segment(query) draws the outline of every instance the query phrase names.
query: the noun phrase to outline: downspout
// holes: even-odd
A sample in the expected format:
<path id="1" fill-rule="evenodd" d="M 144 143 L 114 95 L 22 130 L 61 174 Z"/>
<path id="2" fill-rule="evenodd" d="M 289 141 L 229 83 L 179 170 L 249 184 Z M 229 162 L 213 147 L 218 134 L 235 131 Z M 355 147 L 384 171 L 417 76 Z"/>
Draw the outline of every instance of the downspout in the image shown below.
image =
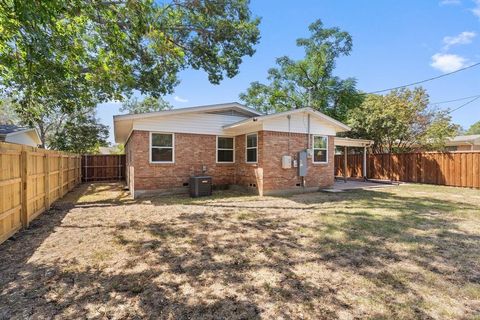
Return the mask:
<path id="1" fill-rule="evenodd" d="M 307 141 L 308 139 L 307 144 L 307 149 L 310 149 L 310 114 L 308 114 L 307 117 Z"/>
<path id="2" fill-rule="evenodd" d="M 288 123 L 288 145 L 287 152 L 288 150 L 288 155 L 290 155 L 290 145 L 291 129 L 291 115 L 287 115 Z"/>
<path id="3" fill-rule="evenodd" d="M 307 162 L 305 165 L 307 166 L 310 150 L 311 145 L 310 144 L 311 137 L 310 136 L 310 114 L 307 114 L 307 158 L 306 156 Z M 302 176 L 302 187 L 305 188 L 306 186 L 306 181 L 304 176 Z M 307 169 L 308 171 L 308 166 Z"/>

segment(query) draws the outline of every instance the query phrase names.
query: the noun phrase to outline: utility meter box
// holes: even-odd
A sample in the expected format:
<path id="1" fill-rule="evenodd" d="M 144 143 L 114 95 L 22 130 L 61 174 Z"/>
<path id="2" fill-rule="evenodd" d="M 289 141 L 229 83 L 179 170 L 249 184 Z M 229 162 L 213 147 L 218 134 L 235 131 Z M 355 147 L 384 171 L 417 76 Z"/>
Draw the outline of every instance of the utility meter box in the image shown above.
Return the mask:
<path id="1" fill-rule="evenodd" d="M 292 157 L 287 155 L 283 155 L 285 156 L 282 156 L 282 168 L 284 169 L 288 169 L 292 167 Z"/>
<path id="2" fill-rule="evenodd" d="M 307 152 L 305 149 L 304 151 L 300 151 L 298 154 L 298 176 L 303 177 L 307 175 Z"/>

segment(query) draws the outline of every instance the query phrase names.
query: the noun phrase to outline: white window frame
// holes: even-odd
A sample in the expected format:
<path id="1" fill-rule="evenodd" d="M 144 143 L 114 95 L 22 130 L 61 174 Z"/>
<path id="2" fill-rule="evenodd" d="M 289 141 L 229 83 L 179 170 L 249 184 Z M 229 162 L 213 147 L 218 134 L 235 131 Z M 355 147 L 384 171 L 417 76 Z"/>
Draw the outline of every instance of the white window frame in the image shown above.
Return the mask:
<path id="1" fill-rule="evenodd" d="M 328 163 L 329 149 L 328 151 L 329 141 L 329 137 L 325 135 L 312 135 L 312 163 L 319 164 L 326 164 Z M 326 139 L 326 161 L 315 161 L 315 137 L 321 137 Z M 322 149 L 316 149 L 319 150 L 324 150 Z"/>
<path id="2" fill-rule="evenodd" d="M 175 134 L 170 132 L 163 132 L 151 131 L 149 134 L 149 162 L 152 164 L 171 164 L 175 163 Z M 172 161 L 153 161 L 152 156 L 152 148 L 167 149 L 172 149 Z M 172 147 L 162 147 L 152 146 L 152 138 L 153 134 L 158 134 L 171 135 L 172 137 Z"/>
<path id="3" fill-rule="evenodd" d="M 223 164 L 228 164 L 235 163 L 235 137 L 233 136 L 217 136 L 216 141 L 216 163 Z M 221 150 L 233 151 L 233 161 L 219 161 L 218 158 L 218 151 Z M 233 141 L 233 149 L 227 149 L 223 148 L 219 149 L 218 146 L 218 142 L 219 138 L 231 138 Z"/>
<path id="4" fill-rule="evenodd" d="M 253 132 L 245 135 L 245 163 L 253 164 L 258 163 L 258 132 Z M 248 156 L 248 149 L 256 149 L 256 161 L 252 162 L 253 161 L 248 161 L 247 154 Z M 249 147 L 247 146 L 248 136 L 252 136 L 250 135 L 256 135 L 256 147 Z"/>

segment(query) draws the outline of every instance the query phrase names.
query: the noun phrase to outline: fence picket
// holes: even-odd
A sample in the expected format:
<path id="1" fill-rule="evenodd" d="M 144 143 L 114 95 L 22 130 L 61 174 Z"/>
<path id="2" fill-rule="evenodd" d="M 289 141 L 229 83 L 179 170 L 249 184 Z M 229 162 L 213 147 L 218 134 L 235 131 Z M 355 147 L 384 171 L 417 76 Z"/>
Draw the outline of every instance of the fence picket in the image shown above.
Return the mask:
<path id="1" fill-rule="evenodd" d="M 51 203 L 63 195 L 63 172 L 60 164 L 65 153 L 57 152 L 9 143 L 0 142 L 0 198 L 2 202 L 0 206 L 0 243 L 6 240 L 22 227 L 28 227 L 31 221 L 48 209 Z M 73 183 L 66 187 L 71 190 L 80 180 L 78 170 L 74 170 Z M 78 159 L 78 155 L 69 154 L 72 159 Z M 75 162 L 79 167 L 79 161 Z"/>

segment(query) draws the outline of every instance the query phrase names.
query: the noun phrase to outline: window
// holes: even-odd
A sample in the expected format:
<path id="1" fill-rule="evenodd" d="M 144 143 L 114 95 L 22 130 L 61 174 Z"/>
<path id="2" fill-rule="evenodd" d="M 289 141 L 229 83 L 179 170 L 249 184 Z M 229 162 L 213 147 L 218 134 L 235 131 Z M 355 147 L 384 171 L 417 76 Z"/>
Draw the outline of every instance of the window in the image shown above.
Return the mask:
<path id="1" fill-rule="evenodd" d="M 246 162 L 249 163 L 256 163 L 257 161 L 257 143 L 258 137 L 256 133 L 252 133 L 254 134 L 250 134 L 246 135 Z"/>
<path id="2" fill-rule="evenodd" d="M 233 163 L 234 161 L 234 138 L 232 137 L 217 137 L 217 162 L 220 163 Z"/>
<path id="3" fill-rule="evenodd" d="M 174 155 L 174 138 L 173 134 L 151 133 L 150 137 L 151 153 L 151 163 L 173 163 Z"/>
<path id="4" fill-rule="evenodd" d="M 328 161 L 328 137 L 324 136 L 313 136 L 313 162 L 316 163 L 327 163 Z"/>

